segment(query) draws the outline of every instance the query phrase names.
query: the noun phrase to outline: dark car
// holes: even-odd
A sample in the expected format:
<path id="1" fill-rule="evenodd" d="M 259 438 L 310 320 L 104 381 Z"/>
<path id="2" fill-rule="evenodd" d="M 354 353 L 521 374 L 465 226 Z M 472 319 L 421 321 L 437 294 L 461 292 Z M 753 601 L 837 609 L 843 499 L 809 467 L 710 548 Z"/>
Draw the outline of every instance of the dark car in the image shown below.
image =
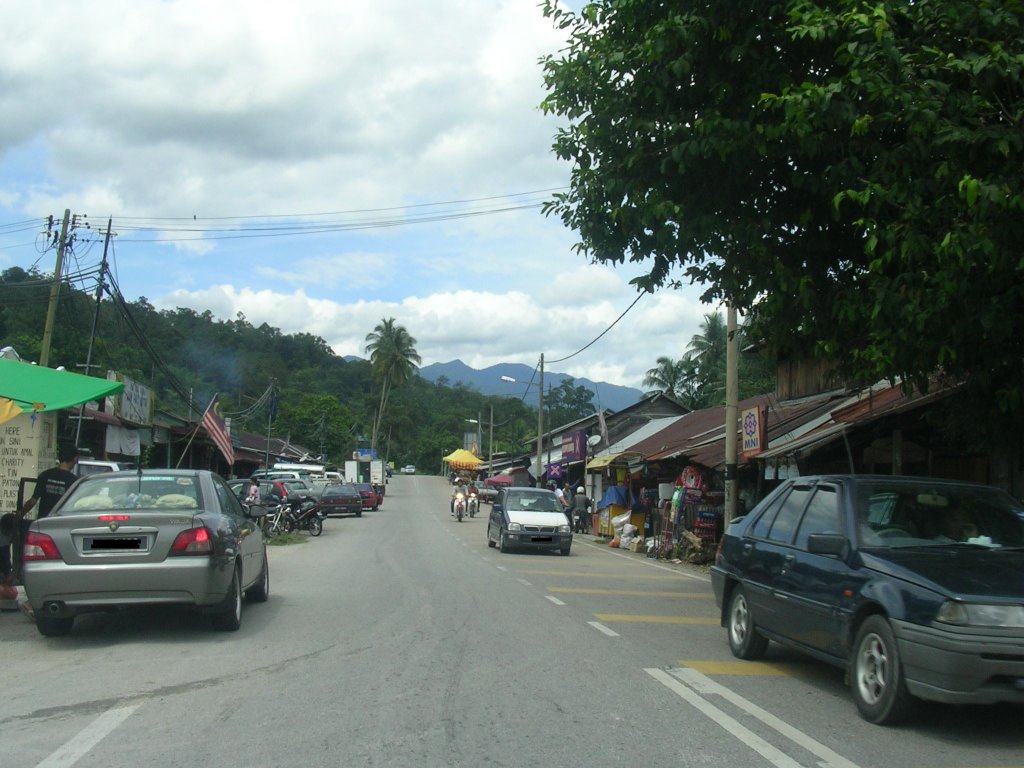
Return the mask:
<path id="1" fill-rule="evenodd" d="M 320 510 L 326 516 L 338 514 L 351 514 L 361 518 L 363 507 L 363 499 L 357 489 L 351 484 L 337 484 L 326 486 L 320 500 Z"/>
<path id="2" fill-rule="evenodd" d="M 519 548 L 556 550 L 566 556 L 570 554 L 572 541 L 572 530 L 561 503 L 553 492 L 548 490 L 522 487 L 503 488 L 493 502 L 487 528 L 487 542 L 490 547 L 498 546 L 502 553 Z"/>
<path id="3" fill-rule="evenodd" d="M 853 697 L 864 720 L 880 724 L 897 722 L 909 713 L 916 698 L 956 704 L 1024 702 L 1024 527 L 1019 520 L 1020 504 L 1000 489 L 968 483 L 928 478 L 836 475 L 790 479 L 726 530 L 710 576 L 732 653 L 743 660 L 761 657 L 771 639 L 847 670 Z"/>
<path id="4" fill-rule="evenodd" d="M 362 498 L 363 502 L 363 509 L 372 510 L 378 510 L 380 501 L 372 483 L 356 483 L 354 485 Z"/>
<path id="5" fill-rule="evenodd" d="M 259 520 L 267 511 L 262 505 L 243 506 L 218 474 L 202 470 L 146 469 L 138 471 L 97 474 L 77 481 L 47 517 L 32 522 L 26 534 L 24 549 L 24 584 L 41 634 L 51 636 L 68 634 L 78 614 L 149 604 L 192 606 L 213 613 L 218 629 L 238 630 L 241 620 L 243 592 L 259 603 L 267 599 L 269 587 L 268 558 Z"/>

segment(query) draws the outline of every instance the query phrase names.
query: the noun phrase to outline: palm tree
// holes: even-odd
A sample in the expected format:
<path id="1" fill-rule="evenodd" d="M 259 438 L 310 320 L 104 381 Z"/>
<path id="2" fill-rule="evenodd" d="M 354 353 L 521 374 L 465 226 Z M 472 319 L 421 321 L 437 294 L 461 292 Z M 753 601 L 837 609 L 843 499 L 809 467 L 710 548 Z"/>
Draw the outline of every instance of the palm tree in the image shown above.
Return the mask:
<path id="1" fill-rule="evenodd" d="M 727 328 L 721 312 L 706 315 L 700 327 L 701 333 L 694 335 L 691 339 L 688 350 L 696 365 L 700 388 L 705 400 L 705 405 L 709 406 L 719 399 L 718 392 L 724 392 L 727 340 Z"/>
<path id="2" fill-rule="evenodd" d="M 666 356 L 659 356 L 656 361 L 656 367 L 648 370 L 642 382 L 644 386 L 654 388 L 646 394 L 650 395 L 661 392 L 677 398 L 684 385 L 683 379 L 686 373 L 685 366 L 685 359 L 675 360 Z"/>
<path id="3" fill-rule="evenodd" d="M 412 376 L 422 359 L 415 349 L 416 339 L 412 337 L 402 325 L 396 325 L 394 318 L 382 318 L 381 322 L 365 338 L 366 343 L 365 350 L 370 353 L 370 360 L 373 373 L 381 382 L 381 395 L 378 410 L 374 419 L 371 436 L 371 448 L 376 448 L 378 437 L 391 389 L 405 384 Z"/>

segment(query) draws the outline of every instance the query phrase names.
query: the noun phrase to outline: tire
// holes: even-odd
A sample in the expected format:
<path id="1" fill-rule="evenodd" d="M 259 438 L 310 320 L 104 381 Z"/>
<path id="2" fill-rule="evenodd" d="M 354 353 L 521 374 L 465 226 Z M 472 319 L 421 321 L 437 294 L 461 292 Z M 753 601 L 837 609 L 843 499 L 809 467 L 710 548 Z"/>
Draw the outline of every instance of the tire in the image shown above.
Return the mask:
<path id="1" fill-rule="evenodd" d="M 727 631 L 730 648 L 735 657 L 746 660 L 755 660 L 761 658 L 764 654 L 769 641 L 758 631 L 744 590 L 742 586 L 736 585 L 731 595 L 727 619 Z"/>
<path id="2" fill-rule="evenodd" d="M 490 528 L 488 527 L 486 534 L 487 544 L 490 549 L 496 547 L 496 542 L 491 539 L 490 534 Z"/>
<path id="3" fill-rule="evenodd" d="M 358 518 L 361 518 L 362 516 L 362 510 L 360 509 L 361 510 L 357 511 L 355 516 Z"/>
<path id="4" fill-rule="evenodd" d="M 323 527 L 323 522 L 321 518 L 317 517 L 313 517 L 309 522 L 308 527 L 310 535 L 316 537 L 322 533 Z"/>
<path id="5" fill-rule="evenodd" d="M 850 680 L 851 692 L 861 716 L 869 722 L 881 725 L 895 724 L 904 719 L 913 708 L 914 700 L 906 687 L 899 651 L 890 624 L 882 615 L 872 615 L 864 621 L 856 634 L 851 661 Z"/>
<path id="6" fill-rule="evenodd" d="M 569 556 L 570 554 L 571 549 L 571 545 L 566 547 L 560 548 L 560 554 L 563 556 Z"/>
<path id="7" fill-rule="evenodd" d="M 37 629 L 42 636 L 52 637 L 65 636 L 70 633 L 73 625 L 74 617 L 54 617 L 42 616 L 36 615 L 36 622 Z"/>
<path id="8" fill-rule="evenodd" d="M 504 531 L 499 531 L 499 541 L 498 546 L 499 550 L 503 553 L 507 553 L 511 552 L 511 547 L 508 542 Z"/>
<path id="9" fill-rule="evenodd" d="M 214 627 L 221 631 L 237 631 L 241 626 L 242 595 L 239 570 L 236 564 L 229 587 L 219 611 L 214 617 Z"/>
<path id="10" fill-rule="evenodd" d="M 262 571 L 258 582 L 246 592 L 246 598 L 253 602 L 267 602 L 269 595 L 269 565 L 266 550 L 264 550 Z"/>

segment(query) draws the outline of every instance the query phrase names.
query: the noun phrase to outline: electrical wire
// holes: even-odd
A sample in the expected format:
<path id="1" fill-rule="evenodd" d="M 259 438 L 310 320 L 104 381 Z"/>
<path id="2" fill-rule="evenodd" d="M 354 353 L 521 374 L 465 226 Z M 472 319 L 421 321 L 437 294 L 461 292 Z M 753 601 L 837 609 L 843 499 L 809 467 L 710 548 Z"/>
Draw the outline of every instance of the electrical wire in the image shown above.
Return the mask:
<path id="1" fill-rule="evenodd" d="M 596 337 L 587 344 L 571 354 L 561 358 L 546 361 L 551 364 L 563 362 L 572 358 L 586 350 L 595 343 L 612 329 L 648 292 L 646 291 L 640 293 L 634 301 L 609 326 Z"/>

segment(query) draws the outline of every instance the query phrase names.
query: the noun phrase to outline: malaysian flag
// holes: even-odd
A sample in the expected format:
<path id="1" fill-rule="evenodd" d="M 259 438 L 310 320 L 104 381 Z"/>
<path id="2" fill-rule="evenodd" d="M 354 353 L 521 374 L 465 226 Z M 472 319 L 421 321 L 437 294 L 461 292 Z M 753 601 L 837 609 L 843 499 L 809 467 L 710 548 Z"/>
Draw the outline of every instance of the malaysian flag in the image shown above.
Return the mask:
<path id="1" fill-rule="evenodd" d="M 226 423 L 220 411 L 220 405 L 218 401 L 218 395 L 215 395 L 203 415 L 202 423 L 207 432 L 227 461 L 229 465 L 233 465 L 234 461 L 233 447 Z"/>

